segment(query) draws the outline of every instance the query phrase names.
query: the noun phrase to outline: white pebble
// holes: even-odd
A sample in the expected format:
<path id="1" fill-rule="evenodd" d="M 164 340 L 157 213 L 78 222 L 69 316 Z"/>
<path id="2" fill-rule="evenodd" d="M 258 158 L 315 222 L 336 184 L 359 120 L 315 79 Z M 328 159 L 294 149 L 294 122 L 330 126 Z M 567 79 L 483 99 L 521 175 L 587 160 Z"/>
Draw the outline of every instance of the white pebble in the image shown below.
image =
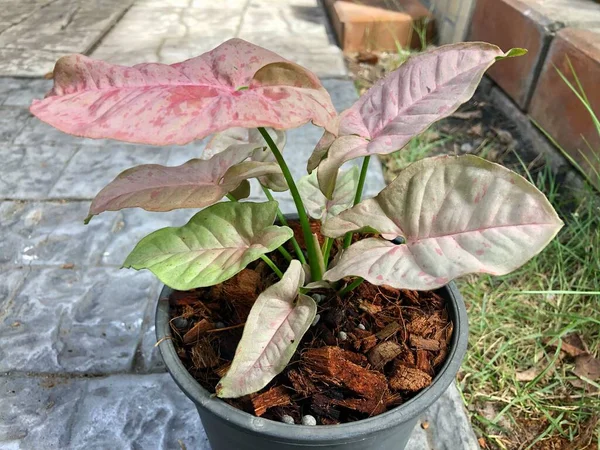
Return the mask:
<path id="1" fill-rule="evenodd" d="M 302 417 L 302 424 L 304 425 L 313 426 L 317 425 L 317 423 L 316 418 L 311 415 L 306 415 Z"/>
<path id="2" fill-rule="evenodd" d="M 347 340 L 348 337 L 346 332 L 342 331 L 340 331 L 338 335 L 339 339 L 342 341 L 343 341 Z"/>
<path id="3" fill-rule="evenodd" d="M 294 418 L 288 415 L 284 415 L 281 417 L 281 421 L 287 424 L 295 424 Z"/>
<path id="4" fill-rule="evenodd" d="M 313 294 L 312 297 L 315 301 L 317 303 L 319 303 L 325 299 L 325 295 L 320 294 L 316 293 L 317 294 Z"/>
<path id="5" fill-rule="evenodd" d="M 362 330 L 366 330 L 365 326 L 363 324 L 359 324 L 358 327 L 358 328 Z"/>
<path id="6" fill-rule="evenodd" d="M 215 328 L 220 329 L 225 328 L 225 324 L 222 322 L 218 322 L 215 324 Z"/>
<path id="7" fill-rule="evenodd" d="M 320 318 L 320 314 L 317 314 L 314 319 L 311 325 L 312 326 L 314 326 L 319 322 Z"/>

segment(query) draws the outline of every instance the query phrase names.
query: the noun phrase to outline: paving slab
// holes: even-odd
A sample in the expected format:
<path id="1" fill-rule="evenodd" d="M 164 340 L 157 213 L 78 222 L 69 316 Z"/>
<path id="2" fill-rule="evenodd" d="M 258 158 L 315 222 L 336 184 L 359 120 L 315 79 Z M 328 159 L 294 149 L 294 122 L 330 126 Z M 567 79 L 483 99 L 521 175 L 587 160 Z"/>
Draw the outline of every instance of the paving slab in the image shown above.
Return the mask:
<path id="1" fill-rule="evenodd" d="M 55 61 L 62 56 L 71 53 L 87 53 L 116 22 L 131 5 L 133 0 L 55 0 L 51 1 L 12 2 L 0 12 L 0 35 L 0 76 L 15 76 L 38 77 L 52 71 Z"/>
<path id="2" fill-rule="evenodd" d="M 18 448 L 87 450 L 92 449 L 166 449 L 211 450 L 194 406 L 180 391 L 167 373 L 139 375 L 116 375 L 98 378 L 49 377 L 45 376 L 27 377 L 7 376 L 0 378 L 0 446 L 6 449 Z M 432 430 L 435 425 L 431 423 L 429 413 L 422 417 L 415 429 L 407 446 L 407 450 L 478 450 L 477 441 L 470 431 L 468 439 L 462 437 L 456 440 L 458 428 L 454 427 L 447 418 L 457 414 L 453 408 L 457 393 L 454 385 L 441 397 L 437 414 L 446 414 L 444 421 L 448 426 L 435 435 Z M 421 423 L 428 421 L 430 425 L 426 431 L 422 428 Z"/>
<path id="3" fill-rule="evenodd" d="M 133 449 L 180 450 L 185 447 L 189 450 L 210 449 L 197 413 L 192 404 L 177 387 L 168 374 L 118 375 L 98 378 L 56 377 L 26 377 L 8 376 L 0 378 L 0 449 L 72 450 L 126 450 Z"/>
<path id="4" fill-rule="evenodd" d="M 127 372 L 131 370 L 134 356 L 141 337 L 144 314 L 148 302 L 155 297 L 156 288 L 158 283 L 151 273 L 105 268 L 75 269 L 49 268 L 47 269 L 30 269 L 14 298 L 0 302 L 2 310 L 2 325 L 0 329 L 0 372 L 71 373 L 83 373 L 90 374 Z"/>
<path id="5" fill-rule="evenodd" d="M 0 203 L 0 227 L 3 232 L 3 238 L 0 242 L 0 264 L 43 266 L 61 266 L 65 264 L 73 264 L 78 267 L 99 265 L 103 253 L 112 238 L 114 225 L 114 216 L 97 216 L 87 226 L 83 222 L 89 210 L 89 202 L 46 201 L 42 202 L 24 202 L 6 201 Z"/>
<path id="6" fill-rule="evenodd" d="M 129 65 L 145 62 L 158 62 L 170 64 L 194 57 L 212 49 L 227 39 L 239 37 L 274 51 L 312 70 L 320 76 L 347 76 L 342 54 L 328 30 L 326 15 L 317 0 L 235 0 L 219 2 L 218 6 L 210 0 L 195 0 L 188 3 L 177 0 L 167 0 L 160 2 L 153 0 L 143 0 L 137 2 L 107 35 L 93 52 L 92 57 L 116 63 Z"/>

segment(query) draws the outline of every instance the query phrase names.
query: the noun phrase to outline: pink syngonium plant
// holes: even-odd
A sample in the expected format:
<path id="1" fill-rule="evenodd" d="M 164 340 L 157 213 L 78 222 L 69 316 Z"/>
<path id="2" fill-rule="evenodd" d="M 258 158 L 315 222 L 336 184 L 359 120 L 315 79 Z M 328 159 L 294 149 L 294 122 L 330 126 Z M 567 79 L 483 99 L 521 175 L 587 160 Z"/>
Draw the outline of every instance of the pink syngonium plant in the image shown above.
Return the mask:
<path id="1" fill-rule="evenodd" d="M 176 65 L 143 64 L 132 67 L 118 66 L 76 55 L 59 59 L 54 72 L 55 85 L 45 99 L 33 102 L 31 113 L 62 131 L 81 136 L 159 145 L 184 144 L 213 134 L 203 156 L 176 167 L 144 165 L 126 170 L 102 190 L 91 204 L 89 219 L 102 212 L 137 207 L 152 211 L 167 211 L 179 208 L 204 208 L 180 228 L 163 228 L 142 239 L 125 260 L 124 267 L 150 270 L 165 284 L 179 291 L 214 285 L 230 278 L 261 257 L 281 279 L 259 295 L 249 315 L 232 366 L 216 388 L 220 397 L 239 397 L 259 390 L 286 367 L 317 311 L 315 300 L 306 294 L 312 287 L 341 289 L 341 295 L 362 281 L 404 289 L 428 290 L 442 286 L 457 277 L 471 273 L 507 274 L 543 250 L 563 224 L 543 194 L 525 179 L 507 169 L 474 156 L 431 157 L 412 164 L 374 198 L 360 201 L 370 156 L 401 150 L 413 137 L 438 120 L 449 115 L 472 96 L 484 72 L 497 60 L 523 53 L 519 49 L 503 53 L 498 47 L 483 43 L 467 43 L 445 46 L 412 57 L 398 69 L 377 83 L 349 109 L 338 116 L 326 91 L 313 73 L 275 54 L 239 39 L 233 39 L 207 53 Z M 308 175 L 295 182 L 282 155 L 286 130 L 310 122 L 326 130 L 308 162 Z M 295 203 L 307 247 L 301 250 L 270 192 L 288 190 Z M 257 178 L 269 201 L 261 203 L 238 201 L 250 195 L 249 178 Z M 308 223 L 308 216 L 321 221 L 325 242 L 321 248 Z M 278 249 L 290 263 L 283 273 L 266 254 Z M 361 170 L 340 171 L 346 161 L 365 156 Z M 352 233 L 364 231 L 378 234 L 350 245 Z M 296 255 L 292 256 L 281 246 L 290 239 Z M 329 257 L 333 244 L 339 252 L 332 262 Z M 281 225 L 273 225 L 277 215 Z"/>

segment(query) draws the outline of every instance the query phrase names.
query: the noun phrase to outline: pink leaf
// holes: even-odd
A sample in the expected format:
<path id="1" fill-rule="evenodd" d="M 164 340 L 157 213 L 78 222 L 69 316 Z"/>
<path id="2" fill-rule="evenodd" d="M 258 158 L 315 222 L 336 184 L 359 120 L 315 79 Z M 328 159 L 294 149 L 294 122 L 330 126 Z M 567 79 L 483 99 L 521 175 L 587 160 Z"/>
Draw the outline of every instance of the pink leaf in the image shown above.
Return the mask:
<path id="1" fill-rule="evenodd" d="M 135 167 L 127 170 L 119 175 L 99 193 L 93 201 L 89 213 L 90 217 L 105 211 L 116 211 L 124 208 L 139 207 L 149 211 L 168 211 L 180 208 L 200 208 L 214 204 L 229 192 L 235 190 L 245 179 L 272 174 L 282 173 L 276 163 L 245 161 L 249 152 L 243 153 L 234 148 L 220 153 L 209 160 L 194 159 L 174 168 L 154 164 Z"/>
<path id="2" fill-rule="evenodd" d="M 265 162 L 275 162 L 276 160 L 258 129 L 231 128 L 213 136 L 207 145 L 203 153 L 202 158 L 207 159 L 220 152 L 226 149 L 236 148 L 241 152 L 246 152 L 251 151 L 251 160 Z M 259 178 L 259 182 L 263 185 L 274 191 L 280 192 L 289 189 L 285 180 L 282 174 L 270 174 Z M 284 131 L 279 130 L 267 129 L 279 150 L 283 152 L 286 142 L 286 135 Z"/>
<path id="3" fill-rule="evenodd" d="M 415 136 L 422 132 L 434 122 L 451 114 L 472 96 L 484 73 L 496 60 L 517 54 L 513 51 L 505 54 L 496 46 L 484 43 L 462 43 L 444 46 L 413 56 L 395 71 L 377 83 L 352 106 L 338 117 L 339 128 L 338 135 L 342 142 L 323 141 L 312 160 L 326 153 L 326 145 L 331 147 L 319 166 L 318 171 L 319 184 L 324 194 L 330 199 L 339 166 L 348 160 L 374 154 L 388 154 L 401 149 Z"/>
<path id="4" fill-rule="evenodd" d="M 293 260 L 281 280 L 265 290 L 256 300 L 247 319 L 243 333 L 230 368 L 227 373 L 220 381 L 216 389 L 217 395 L 223 398 L 240 397 L 260 390 L 287 366 L 302 338 L 310 326 L 316 314 L 317 306 L 314 300 L 310 297 L 299 293 L 299 288 L 303 286 L 305 275 L 299 260 Z"/>
<path id="5" fill-rule="evenodd" d="M 428 290 L 444 285 L 454 278 L 470 273 L 487 273 L 502 275 L 513 271 L 541 251 L 562 227 L 562 222 L 548 201 L 538 189 L 520 176 L 501 166 L 470 155 L 459 157 L 428 158 L 410 165 L 386 188 L 373 199 L 366 200 L 330 219 L 322 226 L 322 233 L 331 237 L 337 237 L 354 230 L 376 230 L 389 240 L 397 236 L 403 236 L 406 243 L 401 245 L 378 238 L 363 239 L 343 252 L 336 266 L 324 275 L 324 280 L 335 281 L 347 276 L 359 276 L 376 285 L 386 284 L 397 288 Z"/>
<path id="6" fill-rule="evenodd" d="M 158 145 L 183 144 L 232 127 L 252 128 L 262 126 L 284 129 L 297 127 L 311 120 L 315 125 L 327 127 L 336 113 L 328 94 L 313 73 L 267 50 L 240 39 L 231 39 L 213 50 L 193 59 L 171 65 L 152 63 L 129 67 L 114 65 L 79 55 L 72 55 L 61 58 L 57 63 L 54 72 L 55 86 L 44 100 L 32 102 L 31 112 L 40 119 L 67 133 L 92 138 L 110 138 L 124 141 Z"/>

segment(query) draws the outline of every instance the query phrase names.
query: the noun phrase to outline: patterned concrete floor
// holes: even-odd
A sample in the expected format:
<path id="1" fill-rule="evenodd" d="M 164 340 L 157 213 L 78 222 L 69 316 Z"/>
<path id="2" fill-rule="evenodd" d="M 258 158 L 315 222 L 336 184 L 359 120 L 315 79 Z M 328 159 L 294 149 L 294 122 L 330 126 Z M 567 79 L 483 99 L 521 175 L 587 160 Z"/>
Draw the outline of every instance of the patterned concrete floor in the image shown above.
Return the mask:
<path id="1" fill-rule="evenodd" d="M 185 398 L 167 375 L 156 351 L 153 318 L 160 283 L 149 273 L 119 270 L 120 264 L 139 239 L 159 227 L 183 225 L 194 212 L 185 210 L 159 214 L 136 210 L 101 214 L 84 227 L 82 221 L 96 192 L 124 169 L 143 163 L 178 165 L 202 153 L 203 141 L 180 147 L 154 147 L 69 137 L 45 125 L 29 115 L 27 108 L 33 98 L 41 98 L 51 85 L 42 79 L 0 78 L 0 374 L 0 449 L 180 449 L 182 443 L 190 450 L 209 448 L 199 420 L 191 402 Z M 277 0 L 221 1 L 242 14 L 219 34 L 217 27 L 234 15 L 212 16 L 204 6 L 209 2 L 172 0 L 137 2 L 97 48 L 95 55 L 118 58 L 120 48 L 134 48 L 137 36 L 146 35 L 156 44 L 151 51 L 156 60 L 168 62 L 207 50 L 191 42 L 210 46 L 234 35 L 265 40 L 271 47 L 293 45 L 293 35 L 320 36 L 323 46 L 312 52 L 299 51 L 285 56 L 310 65 L 321 74 L 338 110 L 348 107 L 357 99 L 352 82 L 338 77 L 345 73 L 340 52 L 331 45 L 325 29 L 323 12 L 314 0 Z M 454 386 L 422 417 L 431 424 L 426 431 L 417 425 L 408 449 L 478 449 L 477 443 L 466 416 L 458 392 Z M 320 136 L 320 130 L 309 125 L 289 132 L 285 155 L 297 178 L 302 175 L 306 159 Z M 376 194 L 384 184 L 380 165 L 372 163 L 367 183 L 367 196 Z M 292 212 L 292 201 L 279 195 L 283 211 Z M 123 62 L 134 62 L 143 47 L 138 47 Z M 179 19 L 158 20 L 170 11 Z M 205 41 L 202 36 L 208 27 L 211 33 Z M 214 25 L 202 28 L 210 17 Z M 182 19 L 188 28 L 180 29 Z M 278 39 L 265 39 L 270 33 Z M 145 23 L 143 17 L 154 17 Z"/>

